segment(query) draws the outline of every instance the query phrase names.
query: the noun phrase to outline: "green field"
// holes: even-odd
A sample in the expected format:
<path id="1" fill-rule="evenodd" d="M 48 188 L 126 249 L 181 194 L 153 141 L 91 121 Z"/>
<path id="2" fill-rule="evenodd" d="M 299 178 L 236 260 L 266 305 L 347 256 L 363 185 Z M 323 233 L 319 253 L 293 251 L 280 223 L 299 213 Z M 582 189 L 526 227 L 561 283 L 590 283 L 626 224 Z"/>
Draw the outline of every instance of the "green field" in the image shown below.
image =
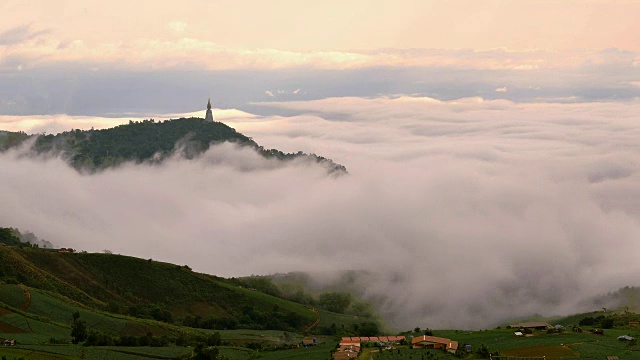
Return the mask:
<path id="1" fill-rule="evenodd" d="M 12 326 L 20 329 L 24 332 L 17 333 L 13 332 L 7 333 L 0 332 L 0 338 L 16 339 L 19 343 L 26 344 L 38 344 L 48 342 L 51 337 L 68 337 L 70 332 L 69 328 L 37 320 L 18 314 L 13 313 L 11 314 L 7 314 L 0 317 L 0 322 L 11 325 Z"/>
<path id="2" fill-rule="evenodd" d="M 621 360 L 627 358 L 640 358 L 640 345 L 629 346 L 628 343 L 617 340 L 618 336 L 628 334 L 629 330 L 619 329 L 606 329 L 604 335 L 596 335 L 589 332 L 575 333 L 568 330 L 563 333 L 548 334 L 544 331 L 535 331 L 532 337 L 517 337 L 513 334 L 513 330 L 503 329 L 501 330 L 475 331 L 463 331 L 437 330 L 433 332 L 435 336 L 445 337 L 459 342 L 461 350 L 464 344 L 471 344 L 473 349 L 477 349 L 482 344 L 486 345 L 490 351 L 498 351 L 502 354 L 517 356 L 545 356 L 549 359 L 569 358 L 574 357 L 585 359 L 599 359 L 611 355 L 618 355 Z"/>
<path id="3" fill-rule="evenodd" d="M 323 360 L 330 359 L 330 351 L 335 347 L 336 343 L 332 342 L 326 342 L 313 347 L 285 350 L 274 352 L 262 352 L 260 358 L 262 360 L 275 360 L 296 359 Z"/>
<path id="4" fill-rule="evenodd" d="M 231 327 L 244 328 L 275 329 L 302 332 L 317 320 L 317 314 L 303 305 L 239 286 L 231 281 L 210 275 L 192 272 L 188 267 L 120 255 L 87 253 L 61 253 L 30 248 L 2 247 L 0 251 L 0 260 L 5 277 L 18 280 L 33 290 L 29 312 L 57 321 L 68 323 L 68 315 L 81 305 L 93 309 L 163 321 L 169 320 L 179 324 L 196 317 L 210 322 L 214 328 L 222 329 Z M 14 308 L 20 308 L 27 303 L 22 289 L 15 285 L 1 285 L 0 298 L 6 304 Z M 123 330 L 124 323 L 86 314 L 86 321 L 106 332 L 117 333 Z"/>
<path id="5" fill-rule="evenodd" d="M 326 310 L 318 309 L 320 321 L 317 326 L 330 326 L 335 323 L 339 328 L 343 325 L 346 327 L 350 327 L 354 324 L 360 323 L 364 321 L 370 321 L 369 319 L 351 315 L 334 313 Z"/>
<path id="6" fill-rule="evenodd" d="M 227 358 L 233 360 L 274 359 L 328 359 L 338 339 L 317 334 L 338 333 L 342 336 L 356 336 L 355 325 L 376 320 L 315 309 L 275 297 L 221 278 L 192 272 L 188 267 L 110 254 L 73 254 L 7 247 L 0 247 L 0 259 L 4 276 L 0 280 L 12 284 L 0 284 L 0 339 L 15 339 L 18 344 L 15 348 L 0 348 L 0 354 L 8 358 L 41 359 L 138 359 L 184 359 L 189 357 L 197 346 L 214 346 Z M 605 330 L 605 335 L 596 335 L 589 332 L 575 333 L 568 329 L 562 333 L 533 332 L 533 336 L 517 337 L 508 329 L 476 331 L 434 330 L 432 334 L 459 342 L 461 351 L 469 343 L 475 351 L 484 345 L 492 352 L 513 356 L 544 356 L 548 359 L 599 359 L 616 354 L 620 360 L 640 358 L 640 346 L 618 341 L 617 336 L 630 335 L 640 339 L 640 328 L 629 327 L 629 321 L 640 317 L 626 311 L 622 313 L 611 312 L 606 315 L 615 317 L 615 328 Z M 455 359 L 450 355 L 440 351 L 403 348 L 380 352 L 378 348 L 365 347 L 360 359 Z M 84 345 L 124 345 L 120 346 L 92 346 L 70 345 L 74 312 L 78 312 L 92 337 Z M 601 313 L 589 313 L 558 319 L 557 323 L 575 324 L 585 317 Z M 290 348 L 311 337 L 318 339 L 318 345 L 307 348 Z M 159 315 L 170 315 L 162 321 L 153 320 Z M 234 330 L 211 330 L 216 327 Z M 182 324 L 209 328 L 187 327 Z"/>
<path id="7" fill-rule="evenodd" d="M 454 359 L 453 356 L 440 350 L 426 349 L 414 349 L 402 348 L 400 349 L 384 350 L 381 352 L 377 352 L 373 353 L 373 360 L 389 360 L 412 359 L 426 359 L 435 360 Z"/>
<path id="8" fill-rule="evenodd" d="M 123 334 L 127 321 L 124 319 L 108 316 L 92 311 L 85 310 L 84 307 L 72 305 L 60 299 L 44 293 L 40 291 L 32 289 L 30 290 L 31 298 L 31 303 L 28 312 L 53 321 L 70 325 L 72 321 L 73 313 L 77 311 L 79 312 L 82 320 L 86 321 L 88 327 L 95 330 L 112 334 Z"/>
<path id="9" fill-rule="evenodd" d="M 0 348 L 0 355 L 5 355 L 10 358 L 22 356 L 28 359 L 47 359 L 51 358 L 60 359 L 79 359 L 84 354 L 87 359 L 150 359 L 175 359 L 188 357 L 192 352 L 192 348 L 182 347 L 164 347 L 160 348 L 146 347 L 83 347 L 79 345 L 28 345 L 15 348 Z"/>
<path id="10" fill-rule="evenodd" d="M 25 301 L 24 291 L 19 285 L 14 285 L 0 284 L 0 301 L 1 301 L 10 306 L 16 308 L 20 308 L 24 305 Z"/>
<path id="11" fill-rule="evenodd" d="M 285 332 L 276 330 L 260 330 L 260 331 L 245 329 L 240 329 L 236 330 L 225 330 L 215 331 L 221 334 L 222 341 L 236 341 L 245 342 L 250 341 L 275 343 L 276 344 L 285 343 Z M 303 339 L 302 335 L 295 333 L 288 333 L 290 341 L 287 343 L 298 343 Z M 213 330 L 208 332 L 214 332 Z"/>

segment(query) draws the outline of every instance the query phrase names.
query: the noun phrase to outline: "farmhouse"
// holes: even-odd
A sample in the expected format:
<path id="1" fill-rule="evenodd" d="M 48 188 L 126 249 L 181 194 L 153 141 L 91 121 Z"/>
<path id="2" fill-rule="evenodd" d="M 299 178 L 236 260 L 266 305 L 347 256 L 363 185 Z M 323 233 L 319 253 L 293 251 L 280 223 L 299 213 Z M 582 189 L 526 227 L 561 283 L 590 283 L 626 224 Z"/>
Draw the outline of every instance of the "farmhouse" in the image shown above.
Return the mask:
<path id="1" fill-rule="evenodd" d="M 457 351 L 458 347 L 458 342 L 456 341 L 451 341 L 449 348 L 446 350 L 450 353 L 455 355 Z"/>
<path id="2" fill-rule="evenodd" d="M 515 325 L 510 325 L 511 328 L 526 329 L 545 330 L 553 328 L 551 325 L 545 322 L 521 322 L 523 323 L 513 324 Z"/>
<path id="3" fill-rule="evenodd" d="M 8 340 L 8 339 L 4 341 L 4 346 L 9 347 L 14 346 L 16 345 L 16 341 L 14 340 Z"/>
<path id="4" fill-rule="evenodd" d="M 423 348 L 444 349 L 448 351 L 454 347 L 453 343 L 450 339 L 431 336 L 424 335 L 422 336 L 416 337 L 412 339 L 412 344 L 414 348 Z M 455 349 L 457 350 L 458 345 L 455 341 Z"/>
<path id="5" fill-rule="evenodd" d="M 404 340 L 406 340 L 405 336 L 376 336 L 372 337 L 342 337 L 341 342 L 370 342 L 391 343 L 399 343 Z"/>
<path id="6" fill-rule="evenodd" d="M 388 341 L 391 342 L 399 343 L 400 342 L 406 340 L 405 336 L 388 336 Z"/>
<path id="7" fill-rule="evenodd" d="M 338 349 L 333 353 L 332 358 L 339 360 L 356 358 L 361 350 L 360 342 L 354 341 L 349 338 L 343 338 L 340 343 Z"/>
<path id="8" fill-rule="evenodd" d="M 304 339 L 303 338 L 302 343 L 304 347 L 313 346 L 317 345 L 317 341 L 314 337 L 313 339 Z"/>
<path id="9" fill-rule="evenodd" d="M 362 342 L 370 342 L 388 344 L 396 344 L 407 339 L 403 336 L 374 336 L 370 337 L 345 337 L 341 338 L 337 351 L 333 353 L 332 358 L 339 360 L 356 358 L 360 352 Z M 456 347 L 457 349 L 457 342 Z"/>

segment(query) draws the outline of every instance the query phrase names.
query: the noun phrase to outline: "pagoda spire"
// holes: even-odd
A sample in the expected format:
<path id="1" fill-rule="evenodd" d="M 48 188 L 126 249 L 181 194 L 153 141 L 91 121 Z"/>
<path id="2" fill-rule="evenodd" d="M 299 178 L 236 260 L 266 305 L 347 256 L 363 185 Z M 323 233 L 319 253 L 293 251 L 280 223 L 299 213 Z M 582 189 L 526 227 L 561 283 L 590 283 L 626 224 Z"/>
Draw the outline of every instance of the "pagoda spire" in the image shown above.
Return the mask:
<path id="1" fill-rule="evenodd" d="M 205 117 L 205 121 L 210 122 L 214 122 L 213 115 L 211 108 L 212 108 L 210 98 L 209 98 L 207 106 L 206 116 Z"/>

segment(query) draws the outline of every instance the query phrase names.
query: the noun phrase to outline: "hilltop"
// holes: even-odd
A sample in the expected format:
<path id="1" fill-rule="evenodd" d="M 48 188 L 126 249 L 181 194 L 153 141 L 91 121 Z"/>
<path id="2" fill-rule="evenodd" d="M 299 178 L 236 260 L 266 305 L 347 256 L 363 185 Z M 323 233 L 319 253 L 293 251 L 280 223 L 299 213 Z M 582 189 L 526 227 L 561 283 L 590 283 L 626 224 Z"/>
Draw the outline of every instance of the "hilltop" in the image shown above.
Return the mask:
<path id="1" fill-rule="evenodd" d="M 326 167 L 328 172 L 338 174 L 346 173 L 346 167 L 321 156 L 301 152 L 287 153 L 274 149 L 267 149 L 257 144 L 254 140 L 219 122 L 207 122 L 199 118 L 181 118 L 163 121 L 148 120 L 140 121 L 131 121 L 127 124 L 101 130 L 73 130 L 56 134 L 38 134 L 30 135 L 23 132 L 12 132 L 0 131 L 0 152 L 22 145 L 29 141 L 33 141 L 33 149 L 37 154 L 50 153 L 61 156 L 78 170 L 95 171 L 118 165 L 125 162 L 149 162 L 158 163 L 176 153 L 188 159 L 194 158 L 206 151 L 211 145 L 227 142 L 238 144 L 239 146 L 252 148 L 265 158 L 283 161 L 291 161 L 297 159 L 311 161 Z"/>

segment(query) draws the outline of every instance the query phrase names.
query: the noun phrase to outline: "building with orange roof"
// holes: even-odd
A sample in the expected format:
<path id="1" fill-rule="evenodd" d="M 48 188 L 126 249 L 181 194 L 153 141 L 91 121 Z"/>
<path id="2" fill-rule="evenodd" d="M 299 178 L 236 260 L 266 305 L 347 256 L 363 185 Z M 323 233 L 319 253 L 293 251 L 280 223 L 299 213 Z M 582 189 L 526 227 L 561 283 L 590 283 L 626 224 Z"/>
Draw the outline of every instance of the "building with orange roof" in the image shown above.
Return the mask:
<path id="1" fill-rule="evenodd" d="M 416 337 L 412 339 L 412 346 L 415 348 L 424 348 L 443 349 L 448 350 L 452 345 L 451 339 L 432 336 L 423 335 L 423 336 Z M 457 342 L 456 345 L 457 348 Z"/>

